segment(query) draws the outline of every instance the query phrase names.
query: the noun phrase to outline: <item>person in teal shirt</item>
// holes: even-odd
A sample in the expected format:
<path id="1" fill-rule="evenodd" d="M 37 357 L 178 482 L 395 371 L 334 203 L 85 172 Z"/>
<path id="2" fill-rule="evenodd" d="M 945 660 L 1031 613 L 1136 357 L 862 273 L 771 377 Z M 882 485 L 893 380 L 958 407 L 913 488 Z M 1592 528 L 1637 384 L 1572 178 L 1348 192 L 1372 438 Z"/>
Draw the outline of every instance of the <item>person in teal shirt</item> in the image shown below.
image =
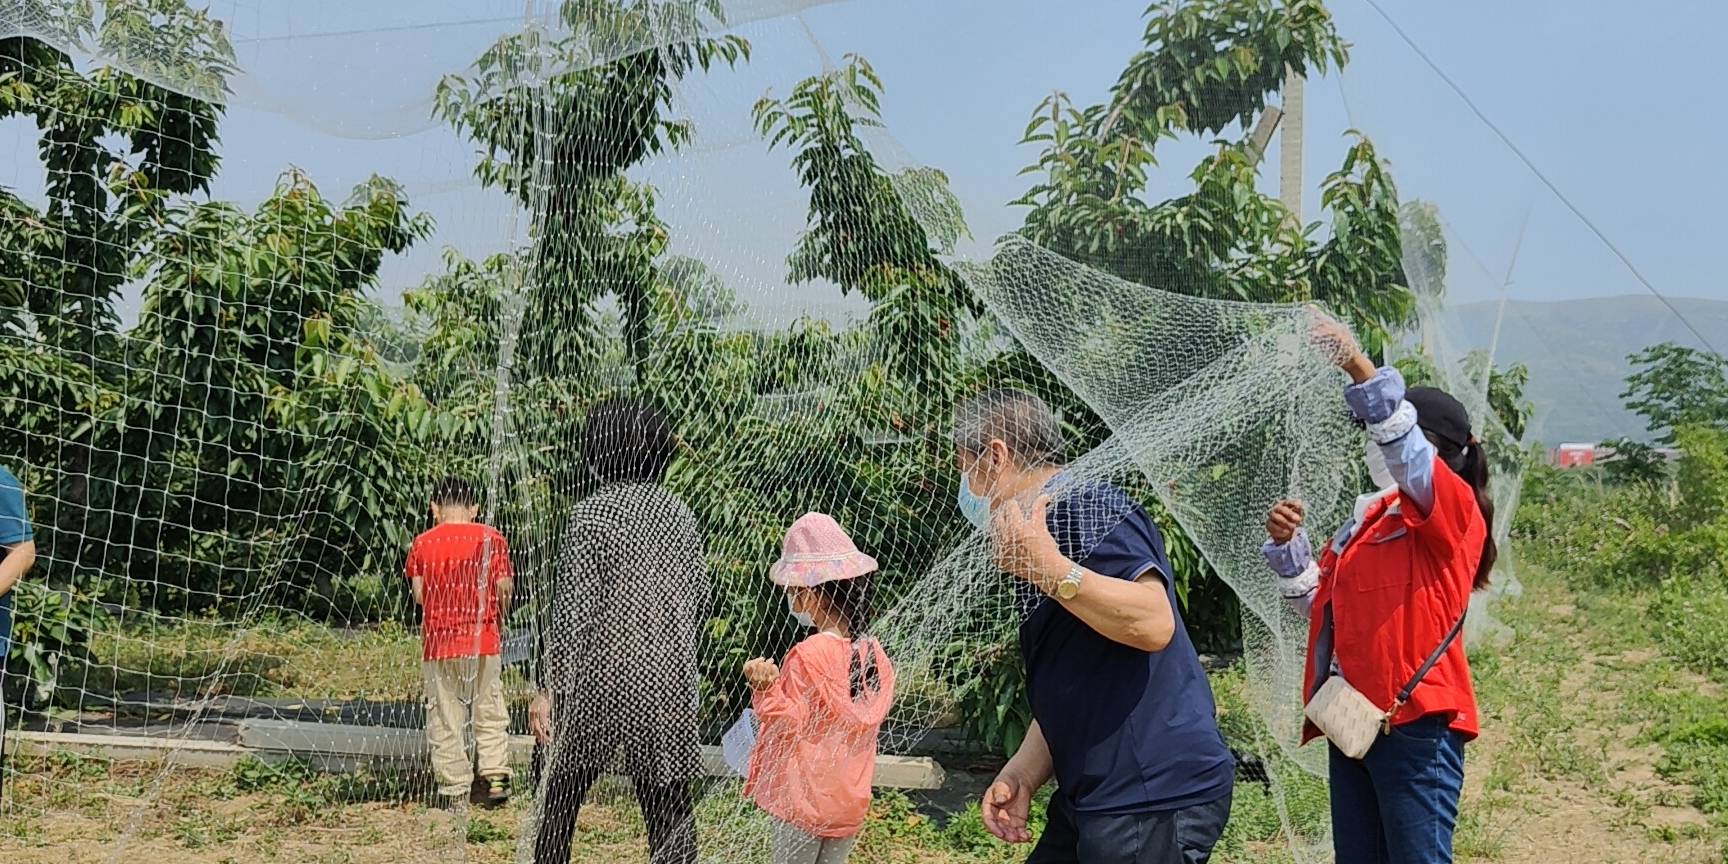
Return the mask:
<path id="1" fill-rule="evenodd" d="M 4 759 L 4 661 L 10 651 L 13 606 L 12 591 L 23 576 L 33 565 L 35 560 L 34 532 L 26 508 L 22 485 L 8 469 L 0 465 L 0 550 L 4 550 L 0 562 L 0 759 Z"/>

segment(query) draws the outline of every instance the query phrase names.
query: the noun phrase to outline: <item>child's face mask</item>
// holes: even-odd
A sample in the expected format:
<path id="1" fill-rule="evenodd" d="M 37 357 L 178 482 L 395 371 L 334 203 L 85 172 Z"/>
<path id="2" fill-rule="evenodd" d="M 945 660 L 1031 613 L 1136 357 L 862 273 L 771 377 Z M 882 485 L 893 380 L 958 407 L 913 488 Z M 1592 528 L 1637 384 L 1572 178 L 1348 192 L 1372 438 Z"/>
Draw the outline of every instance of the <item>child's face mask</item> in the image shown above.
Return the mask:
<path id="1" fill-rule="evenodd" d="M 795 596 L 791 591 L 785 594 L 789 612 L 791 616 L 800 626 L 807 628 L 813 628 L 815 623 L 811 614 L 807 612 L 798 611 Z"/>

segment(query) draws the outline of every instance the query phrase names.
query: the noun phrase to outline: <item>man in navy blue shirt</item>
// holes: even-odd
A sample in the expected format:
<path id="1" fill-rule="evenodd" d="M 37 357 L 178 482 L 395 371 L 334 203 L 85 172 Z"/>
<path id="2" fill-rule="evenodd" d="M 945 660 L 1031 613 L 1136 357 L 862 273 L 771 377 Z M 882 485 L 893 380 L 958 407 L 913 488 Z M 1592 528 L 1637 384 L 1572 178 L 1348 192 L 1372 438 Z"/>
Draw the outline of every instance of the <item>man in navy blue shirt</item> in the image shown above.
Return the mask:
<path id="1" fill-rule="evenodd" d="M 1047 812 L 1047 826 L 1028 860 L 1029 864 L 1204 864 L 1228 819 L 1236 764 L 1217 727 L 1214 698 L 1179 613 L 1162 534 L 1140 506 L 1112 484 L 1076 479 L 1062 470 L 1060 425 L 1046 404 L 1025 392 L 996 389 L 963 404 L 956 417 L 956 442 L 961 470 L 960 508 L 975 525 L 991 530 L 1000 564 L 1019 580 L 1021 650 L 1034 721 L 1025 741 L 985 794 L 982 812 L 991 833 L 1008 842 L 1031 842 L 1027 826 L 1032 796 L 1053 776 L 1059 785 Z"/>
<path id="2" fill-rule="evenodd" d="M 4 662 L 9 652 L 12 627 L 13 588 L 35 562 L 35 548 L 32 529 L 25 506 L 22 485 L 10 471 L 0 465 L 0 759 L 4 754 Z"/>

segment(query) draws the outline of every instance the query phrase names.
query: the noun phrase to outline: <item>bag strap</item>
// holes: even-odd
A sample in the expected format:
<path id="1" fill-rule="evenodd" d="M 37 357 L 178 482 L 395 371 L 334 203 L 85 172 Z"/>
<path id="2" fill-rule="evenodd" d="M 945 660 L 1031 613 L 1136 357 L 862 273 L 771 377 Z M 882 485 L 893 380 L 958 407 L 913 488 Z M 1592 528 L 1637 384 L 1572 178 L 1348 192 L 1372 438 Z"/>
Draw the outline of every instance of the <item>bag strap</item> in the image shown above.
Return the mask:
<path id="1" fill-rule="evenodd" d="M 1383 720 L 1383 728 L 1389 731 L 1392 717 L 1408 702 L 1416 688 L 1447 651 L 1460 634 L 1467 618 L 1468 604 L 1466 608 L 1438 646 L 1428 657 L 1398 694 L 1393 705 L 1386 713 Z"/>

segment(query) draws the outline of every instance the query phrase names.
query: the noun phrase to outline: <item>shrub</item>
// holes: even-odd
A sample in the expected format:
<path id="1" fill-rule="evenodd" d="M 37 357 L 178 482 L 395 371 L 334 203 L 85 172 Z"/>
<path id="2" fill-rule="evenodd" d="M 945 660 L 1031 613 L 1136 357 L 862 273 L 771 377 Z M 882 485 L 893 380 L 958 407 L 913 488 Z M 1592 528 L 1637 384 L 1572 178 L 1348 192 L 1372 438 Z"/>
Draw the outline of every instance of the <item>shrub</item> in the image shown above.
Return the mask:
<path id="1" fill-rule="evenodd" d="M 75 591 L 51 589 L 39 582 L 25 580 L 17 584 L 12 593 L 14 604 L 14 627 L 10 649 L 4 660 L 7 679 L 22 681 L 32 694 L 31 702 L 37 705 L 48 703 L 61 693 L 58 684 L 63 665 L 69 663 L 90 663 L 93 637 L 108 626 L 112 616 L 90 596 Z"/>
<path id="2" fill-rule="evenodd" d="M 1676 579 L 1663 586 L 1649 608 L 1651 618 L 1656 622 L 1659 643 L 1666 654 L 1702 673 L 1720 679 L 1728 679 L 1728 582 L 1710 582 Z M 1728 720 L 1717 723 L 1724 744 L 1728 746 Z"/>
<path id="3" fill-rule="evenodd" d="M 1728 515 L 1728 431 L 1710 427 L 1686 426 L 1676 431 L 1676 442 L 1684 454 L 1675 473 L 1679 495 L 1685 506 L 1676 510 L 1676 515 L 1683 524 L 1696 525 L 1715 521 Z"/>
<path id="4" fill-rule="evenodd" d="M 1584 564 L 1584 575 L 1593 582 L 1615 588 L 1649 588 L 1660 584 L 1674 574 L 1692 575 L 1707 558 L 1695 544 L 1702 536 L 1687 537 L 1700 532 L 1678 532 L 1648 515 L 1639 513 L 1626 520 L 1617 520 L 1601 527 L 1614 539 L 1605 543 L 1589 557 L 1575 559 L 1570 565 L 1575 569 Z M 1596 562 L 1594 567 L 1584 562 Z"/>

